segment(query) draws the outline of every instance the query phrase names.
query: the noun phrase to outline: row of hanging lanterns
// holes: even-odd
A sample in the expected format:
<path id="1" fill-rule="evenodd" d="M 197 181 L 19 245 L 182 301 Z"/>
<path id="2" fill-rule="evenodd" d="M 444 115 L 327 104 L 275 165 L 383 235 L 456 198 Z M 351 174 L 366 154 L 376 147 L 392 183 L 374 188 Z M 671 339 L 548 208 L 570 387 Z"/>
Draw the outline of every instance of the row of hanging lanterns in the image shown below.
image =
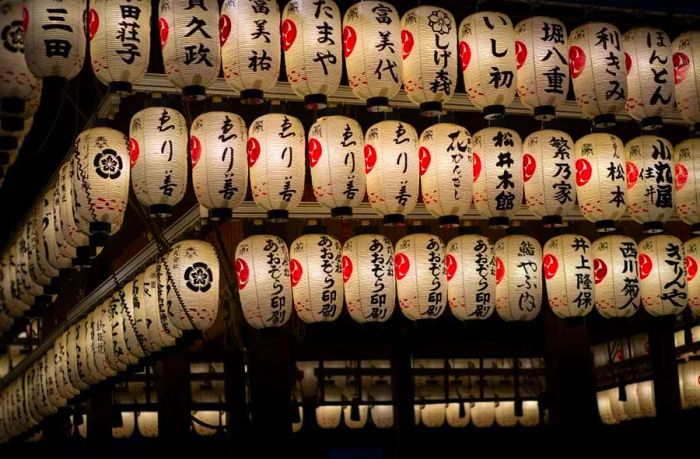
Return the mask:
<path id="1" fill-rule="evenodd" d="M 656 417 L 656 408 L 654 388 L 654 381 L 648 380 L 609 389 L 597 392 L 597 403 L 598 411 L 601 421 L 607 425 L 618 424 L 625 421 L 642 418 Z M 624 393 L 624 397 L 620 396 Z"/>
<path id="2" fill-rule="evenodd" d="M 121 426 L 112 426 L 112 438 L 117 439 L 124 439 L 132 437 L 136 431 L 142 438 L 154 438 L 158 437 L 158 413 L 155 411 L 141 411 L 137 412 L 121 412 Z M 70 415 L 70 423 L 74 428 L 73 434 L 87 440 L 88 433 L 87 422 L 87 414 L 80 415 Z M 201 435 L 208 435 L 208 433 L 199 433 L 204 430 L 196 430 L 195 426 L 195 432 Z"/>

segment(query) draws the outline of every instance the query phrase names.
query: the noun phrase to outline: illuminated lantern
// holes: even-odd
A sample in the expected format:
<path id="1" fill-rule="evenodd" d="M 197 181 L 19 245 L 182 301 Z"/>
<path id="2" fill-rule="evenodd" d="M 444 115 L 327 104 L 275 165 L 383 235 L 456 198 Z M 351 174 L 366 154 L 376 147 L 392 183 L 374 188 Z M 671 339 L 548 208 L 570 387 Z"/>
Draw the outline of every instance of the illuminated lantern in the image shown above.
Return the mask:
<path id="1" fill-rule="evenodd" d="M 158 437 L 158 411 L 141 411 L 137 413 L 137 426 L 140 434 L 145 438 L 153 438 Z"/>
<path id="2" fill-rule="evenodd" d="M 125 95 L 132 92 L 132 84 L 138 82 L 146 73 L 149 61 L 151 42 L 151 2 L 144 0 L 92 0 L 88 15 L 88 27 L 90 46 L 90 54 L 93 71 L 98 80 L 107 85 L 111 92 Z"/>
<path id="3" fill-rule="evenodd" d="M 66 171 L 67 165 L 64 165 L 59 168 L 58 178 L 55 183 L 52 194 L 50 195 L 52 220 L 51 218 L 47 232 L 53 232 L 53 238 L 55 241 L 55 250 L 52 252 L 56 255 L 50 259 L 51 263 L 58 269 L 66 269 L 72 267 L 72 260 L 76 255 L 76 248 L 68 242 L 64 236 L 63 229 L 69 223 L 61 219 L 61 213 L 62 199 L 65 195 L 61 190 L 61 186 L 67 179 L 61 180 L 62 176 Z M 49 235 L 45 235 L 48 240 Z M 48 248 L 51 249 L 51 244 Z"/>
<path id="4" fill-rule="evenodd" d="M 495 420 L 497 425 L 501 427 L 513 427 L 517 424 L 517 420 L 514 409 L 516 404 L 512 401 L 502 401 L 502 400 L 495 403 Z"/>
<path id="5" fill-rule="evenodd" d="M 584 316 L 591 312 L 594 306 L 594 278 L 591 242 L 586 238 L 579 235 L 567 234 L 554 237 L 545 243 L 543 250 L 544 254 L 542 263 L 543 273 L 547 288 L 547 297 L 552 310 L 559 318 L 567 318 Z"/>
<path id="6" fill-rule="evenodd" d="M 487 428 L 492 426 L 495 421 L 495 402 L 473 402 L 470 407 L 470 413 L 472 424 L 478 428 Z"/>
<path id="7" fill-rule="evenodd" d="M 312 186 L 316 200 L 322 205 L 331 209 L 332 217 L 346 218 L 352 216 L 352 208 L 357 206 L 364 199 L 366 188 L 364 153 L 363 155 L 364 137 L 361 127 L 358 122 L 351 118 L 343 116 L 326 116 L 318 119 L 309 130 L 308 151 L 308 159 L 311 175 Z"/>
<path id="8" fill-rule="evenodd" d="M 28 0 L 23 3 L 23 16 L 24 48 L 26 63 L 33 74 L 39 78 L 57 77 L 67 80 L 74 78 L 81 70 L 85 61 L 86 45 L 86 37 L 84 19 L 86 12 L 86 0 L 64 0 L 58 5 L 37 0 Z"/>
<path id="9" fill-rule="evenodd" d="M 642 303 L 647 312 L 654 316 L 675 315 L 682 313 L 687 304 L 687 282 L 685 269 L 686 261 L 683 244 L 677 237 L 668 235 L 655 235 L 642 240 L 638 245 L 640 290 Z"/>
<path id="10" fill-rule="evenodd" d="M 240 92 L 241 102 L 245 104 L 259 104 L 263 102 L 264 92 L 273 88 L 278 80 L 281 62 L 280 13 L 277 2 L 273 0 L 261 0 L 253 2 L 224 2 L 219 21 L 219 33 L 223 73 L 226 81 L 231 88 Z M 283 32 L 287 41 L 291 40 L 291 31 Z"/>
<path id="11" fill-rule="evenodd" d="M 454 403 L 448 403 L 446 410 L 446 420 L 448 425 L 453 428 L 460 428 L 465 427 L 468 425 L 470 417 L 470 406 L 468 402 L 462 402 Z"/>
<path id="12" fill-rule="evenodd" d="M 676 145 L 674 149 L 673 160 L 675 164 L 674 169 L 674 189 L 675 193 L 674 198 L 676 212 L 681 220 L 685 223 L 691 226 L 691 230 L 693 234 L 700 234 L 700 176 L 700 138 L 691 138 Z"/>
<path id="13" fill-rule="evenodd" d="M 499 12 L 485 11 L 470 15 L 461 22 L 459 29 L 459 54 L 467 95 L 472 103 L 478 108 L 482 109 L 485 119 L 499 118 L 505 115 L 505 107 L 513 101 L 516 94 L 517 48 L 515 42 L 515 35 L 512 23 L 508 16 Z"/>
<path id="14" fill-rule="evenodd" d="M 681 389 L 684 400 L 688 408 L 700 407 L 700 361 L 696 360 L 690 360 L 679 365 L 679 372 L 682 380 Z"/>
<path id="15" fill-rule="evenodd" d="M 167 314 L 166 293 L 167 277 L 164 269 L 162 263 L 158 262 L 148 266 L 144 272 L 142 287 L 143 294 L 138 297 L 141 304 L 145 311 L 145 318 L 147 326 L 147 334 L 150 345 L 154 350 L 158 350 L 164 347 L 173 346 L 177 337 L 177 330 L 170 321 Z"/>
<path id="16" fill-rule="evenodd" d="M 596 309 L 604 318 L 619 318 L 632 316 L 640 307 L 640 291 L 637 254 L 637 245 L 632 238 L 620 235 L 613 235 L 600 238 L 593 242 L 592 247 L 594 278 L 594 296 Z"/>
<path id="17" fill-rule="evenodd" d="M 124 369 L 119 371 L 124 371 L 128 365 L 132 365 L 138 363 L 138 358 L 130 352 L 126 345 L 125 334 L 125 323 L 127 320 L 124 310 L 126 301 L 123 290 L 118 290 L 113 295 L 109 303 L 108 302 L 111 333 L 108 331 L 108 337 L 111 336 L 113 353 L 115 366 Z"/>
<path id="18" fill-rule="evenodd" d="M 336 238 L 323 234 L 307 234 L 296 239 L 291 245 L 290 273 L 294 304 L 297 315 L 306 323 L 333 321 L 340 315 L 343 307 L 343 284 L 341 255 L 342 247 Z"/>
<path id="19" fill-rule="evenodd" d="M 473 137 L 472 149 L 473 157 L 474 203 L 477 210 L 483 217 L 489 218 L 489 224 L 494 227 L 507 227 L 510 223 L 510 218 L 514 217 L 520 208 L 523 197 L 523 183 L 522 144 L 520 136 L 515 131 L 505 128 L 489 127 L 478 131 Z"/>
<path id="20" fill-rule="evenodd" d="M 303 425 L 304 418 L 303 413 L 303 406 L 299 405 L 298 408 L 299 417 L 299 421 L 297 422 L 292 422 L 292 431 L 293 433 L 297 433 L 302 429 Z"/>
<path id="21" fill-rule="evenodd" d="M 265 235 L 255 235 L 245 239 L 237 245 L 235 257 L 235 268 L 241 305 L 245 319 L 253 327 L 258 329 L 283 326 L 289 319 L 292 312 L 292 285 L 290 275 L 290 260 L 286 242 L 277 236 Z"/>
<path id="22" fill-rule="evenodd" d="M 361 323 L 370 322 L 383 322 L 389 319 L 393 313 L 395 304 L 396 292 L 394 261 L 394 251 L 391 241 L 384 236 L 376 234 L 361 234 L 347 240 L 343 247 L 342 265 L 343 273 L 345 302 L 351 317 L 356 321 Z M 374 287 L 368 289 L 368 285 Z"/>
<path id="23" fill-rule="evenodd" d="M 523 20 L 515 26 L 515 49 L 517 73 L 517 93 L 523 105 L 533 110 L 535 119 L 542 121 L 548 121 L 556 118 L 556 107 L 565 103 L 569 88 L 569 64 L 567 56 L 568 51 L 566 26 L 560 20 L 549 17 L 537 16 Z"/>
<path id="24" fill-rule="evenodd" d="M 626 414 L 629 419 L 636 419 L 642 417 L 640 404 L 639 399 L 637 393 L 637 387 L 636 383 L 634 384 L 627 384 L 624 388 L 626 396 L 626 400 L 622 402 Z"/>
<path id="25" fill-rule="evenodd" d="M 663 228 L 663 223 L 673 216 L 673 177 L 672 146 L 667 140 L 656 136 L 645 135 L 633 139 L 627 143 L 625 147 L 627 186 L 627 206 L 631 217 L 636 221 L 643 224 L 644 231 L 650 233 L 661 232 Z"/>
<path id="26" fill-rule="evenodd" d="M 74 387 L 80 391 L 83 391 L 89 388 L 88 379 L 83 368 L 78 367 L 78 362 L 81 361 L 80 355 L 83 351 L 78 344 L 81 327 L 78 323 L 70 326 L 66 332 L 66 341 L 65 354 L 67 361 L 67 368 L 68 378 L 73 387 Z"/>
<path id="27" fill-rule="evenodd" d="M 696 133 L 700 132 L 700 76 L 697 69 L 700 64 L 700 31 L 689 31 L 682 33 L 672 41 L 672 45 L 676 104 L 684 121 L 691 126 L 691 130 Z"/>
<path id="28" fill-rule="evenodd" d="M 118 439 L 126 439 L 132 436 L 135 429 L 135 422 L 136 412 L 122 412 L 118 414 L 121 418 L 121 426 L 116 427 L 112 426 L 112 437 Z"/>
<path id="29" fill-rule="evenodd" d="M 447 297 L 447 284 L 445 262 L 445 245 L 439 237 L 424 233 L 407 235 L 398 241 L 395 248 L 395 264 L 396 288 L 400 308 L 404 315 L 411 320 L 428 319 L 435 319 L 441 316 L 446 309 Z"/>
<path id="30" fill-rule="evenodd" d="M 418 154 L 422 198 L 427 210 L 438 219 L 440 226 L 445 227 L 453 227 L 459 224 L 460 217 L 468 212 L 473 198 L 473 172 L 471 142 L 471 136 L 465 128 L 452 123 L 438 123 L 424 130 L 420 138 Z"/>
<path id="31" fill-rule="evenodd" d="M 287 3 L 282 13 L 281 31 L 287 77 L 293 91 L 299 96 L 303 96 L 306 108 L 314 110 L 327 108 L 327 96 L 335 94 L 340 83 L 342 72 L 342 37 L 340 9 L 333 0 L 325 0 L 321 2 L 309 0 L 298 0 Z"/>
<path id="32" fill-rule="evenodd" d="M 323 429 L 333 429 L 339 426 L 342 414 L 342 407 L 339 403 L 342 399 L 342 393 L 332 380 L 326 380 L 323 384 L 323 401 L 326 402 L 334 403 L 334 405 L 324 405 L 322 404 L 316 407 L 316 413 L 315 411 L 317 425 Z"/>
<path id="33" fill-rule="evenodd" d="M 34 281 L 43 287 L 42 292 L 47 297 L 43 300 L 53 301 L 50 295 L 54 294 L 56 289 L 52 282 L 54 277 L 58 277 L 59 273 L 48 261 L 46 247 L 43 240 L 39 238 L 39 234 L 36 226 L 41 224 L 41 216 L 39 212 L 43 209 L 43 203 L 41 200 L 34 208 L 29 219 L 25 225 L 25 235 L 28 244 L 29 266 L 30 275 Z"/>
<path id="34" fill-rule="evenodd" d="M 290 210 L 294 210 L 301 201 L 305 183 L 305 166 L 304 155 L 306 143 L 303 125 L 299 119 L 284 114 L 272 113 L 257 118 L 250 127 L 247 145 L 247 151 L 251 190 L 255 204 L 267 212 L 268 218 L 273 221 L 286 221 Z"/>
<path id="35" fill-rule="evenodd" d="M 444 388 L 436 379 L 428 379 L 424 385 L 417 387 L 417 395 L 420 401 L 419 405 L 420 419 L 423 424 L 426 428 L 439 428 L 445 423 L 446 409 L 446 404 L 440 400 L 445 398 L 445 393 Z"/>
<path id="36" fill-rule="evenodd" d="M 213 324 L 217 316 L 219 303 L 219 262 L 213 246 L 207 242 L 199 240 L 184 240 L 173 245 L 166 258 L 164 266 L 168 280 L 167 288 L 168 316 L 171 322 L 181 330 L 206 330 Z"/>
<path id="37" fill-rule="evenodd" d="M 343 416 L 345 425 L 350 429 L 359 429 L 364 428 L 367 422 L 369 409 L 368 405 L 364 404 L 358 405 L 359 419 L 354 421 L 351 416 L 352 406 L 350 405 L 345 405 L 343 408 Z"/>
<path id="38" fill-rule="evenodd" d="M 132 280 L 132 301 L 130 311 L 132 315 L 129 318 L 125 339 L 128 343 L 138 342 L 139 347 L 145 355 L 147 355 L 160 349 L 160 345 L 156 345 L 149 339 L 149 328 L 157 326 L 147 320 L 146 310 L 144 302 L 145 298 L 144 287 L 145 277 L 145 273 L 140 273 Z"/>
<path id="39" fill-rule="evenodd" d="M 246 155 L 247 141 L 247 129 L 242 118 L 232 113 L 217 111 L 202 114 L 194 120 L 190 134 L 190 151 L 193 185 L 198 202 L 208 210 L 208 215 L 217 218 L 230 218 L 233 210 L 241 204 L 246 195 L 248 182 L 248 172 Z"/>
<path id="40" fill-rule="evenodd" d="M 594 223 L 598 232 L 608 232 L 615 230 L 615 220 L 621 219 L 627 208 L 625 195 L 626 181 L 624 158 L 624 146 L 621 140 L 615 135 L 602 133 L 594 133 L 581 137 L 574 145 L 576 161 L 575 166 L 576 187 L 579 206 L 582 214 L 586 219 Z"/>
<path id="41" fill-rule="evenodd" d="M 387 380 L 383 379 L 377 379 L 370 389 L 370 399 L 374 402 L 383 402 L 383 404 L 375 404 L 371 405 L 371 420 L 375 427 L 379 429 L 387 429 L 393 427 L 394 424 L 392 398 L 391 388 Z"/>
<path id="42" fill-rule="evenodd" d="M 663 124 L 663 117 L 669 114 L 673 108 L 674 102 L 673 62 L 671 50 L 671 41 L 666 33 L 660 29 L 648 27 L 637 27 L 626 32 L 622 37 L 622 46 L 624 53 L 627 70 L 627 98 L 625 109 L 633 119 L 641 121 L 642 129 L 649 130 L 661 128 Z"/>
<path id="43" fill-rule="evenodd" d="M 85 318 L 82 322 L 83 326 L 80 337 L 81 338 L 80 345 L 84 352 L 82 353 L 83 359 L 82 365 L 87 369 L 86 371 L 95 384 L 107 378 L 99 370 L 96 365 L 94 339 L 95 341 L 95 312 L 93 309 Z"/>
<path id="44" fill-rule="evenodd" d="M 93 327 L 94 333 L 92 336 L 92 345 L 94 349 L 93 355 L 95 367 L 100 374 L 105 378 L 114 376 L 118 373 L 111 368 L 107 362 L 107 350 L 108 342 L 112 340 L 108 338 L 108 334 L 112 331 L 110 329 L 108 303 L 107 301 L 95 308 L 92 315 L 93 321 Z"/>
<path id="45" fill-rule="evenodd" d="M 58 391 L 57 380 L 55 374 L 55 355 L 53 346 L 49 348 L 44 355 L 47 390 L 48 400 L 51 405 L 57 408 L 65 406 L 67 402 L 66 399 L 61 396 Z"/>
<path id="46" fill-rule="evenodd" d="M 123 332 L 125 346 L 128 352 L 138 358 L 142 358 L 146 356 L 145 341 L 145 337 L 137 333 L 136 327 L 135 308 L 134 281 L 125 284 L 121 289 L 119 295 L 123 302 L 122 308 Z"/>
<path id="47" fill-rule="evenodd" d="M 217 0 L 161 0 L 159 8 L 159 29 L 163 60 L 166 75 L 172 84 L 182 89 L 184 97 L 204 98 L 207 89 L 218 77 L 221 61 L 221 51 L 217 36 L 217 25 L 219 21 L 219 9 Z"/>
<path id="48" fill-rule="evenodd" d="M 615 418 L 617 422 L 630 420 L 625 409 L 624 402 L 620 399 L 619 388 L 615 387 L 607 390 L 608 398 L 612 414 Z"/>
<path id="49" fill-rule="evenodd" d="M 525 427 L 536 427 L 539 423 L 539 405 L 537 401 L 532 400 L 522 401 L 523 409 L 523 415 L 518 418 L 518 424 Z"/>
<path id="50" fill-rule="evenodd" d="M 496 274 L 494 253 L 493 246 L 487 238 L 476 234 L 466 234 L 451 240 L 447 245 L 447 253 L 445 259 L 449 305 L 454 316 L 461 320 L 485 319 L 493 315 L 495 304 Z"/>
<path id="51" fill-rule="evenodd" d="M 70 268 L 70 260 L 63 257 L 59 258 L 58 246 L 56 240 L 56 235 L 53 226 L 53 197 L 55 192 L 55 188 L 51 187 L 40 200 L 35 210 L 34 223 L 35 225 L 34 232 L 37 238 L 36 243 L 36 251 L 38 260 L 41 266 L 42 271 L 46 273 L 51 277 L 57 277 L 61 269 Z"/>
<path id="52" fill-rule="evenodd" d="M 417 134 L 413 126 L 397 121 L 383 121 L 373 125 L 366 133 L 364 151 L 368 200 L 373 209 L 384 217 L 384 223 L 390 225 L 404 225 L 406 215 L 413 211 L 417 202 L 419 190 L 419 161 L 417 149 Z"/>
<path id="53" fill-rule="evenodd" d="M 523 235 L 509 235 L 497 241 L 494 248 L 496 269 L 496 309 L 500 317 L 507 321 L 529 321 L 534 319 L 540 311 L 542 296 L 542 248 L 535 238 Z"/>
<path id="54" fill-rule="evenodd" d="M 369 0 L 357 3 L 349 7 L 343 18 L 343 46 L 348 82 L 354 95 L 365 102 L 370 112 L 390 111 L 389 100 L 397 94 L 401 86 L 403 70 L 403 61 L 397 56 L 402 52 L 406 54 L 399 46 L 399 38 L 405 51 L 407 45 L 401 32 L 401 22 L 396 10 L 389 2 Z"/>
<path id="55" fill-rule="evenodd" d="M 525 201 L 530 211 L 536 216 L 542 219 L 543 226 L 561 226 L 564 217 L 568 216 L 573 211 L 575 200 L 575 183 L 573 149 L 574 143 L 571 136 L 561 131 L 555 130 L 539 130 L 526 137 L 523 144 L 523 174 Z"/>
<path id="56" fill-rule="evenodd" d="M 162 216 L 169 216 L 172 207 L 183 199 L 187 186 L 187 146 L 188 132 L 185 119 L 179 111 L 163 107 L 151 107 L 137 112 L 131 120 L 129 145 L 131 168 L 131 178 L 133 191 L 141 204 L 149 208 L 151 215 Z"/>
<path id="57" fill-rule="evenodd" d="M 684 248 L 683 252 L 685 253 L 687 289 L 688 295 L 688 305 L 696 317 L 700 315 L 700 277 L 697 276 L 700 259 L 700 238 L 693 238 L 684 243 Z"/>
<path id="58" fill-rule="evenodd" d="M 69 379 L 67 354 L 66 353 L 66 348 L 67 342 L 65 332 L 58 337 L 54 343 L 55 365 L 54 369 L 59 393 L 64 399 L 69 400 L 80 393 L 79 391 L 73 387 Z"/>
<path id="59" fill-rule="evenodd" d="M 615 418 L 612 412 L 612 410 L 608 395 L 608 391 L 600 391 L 596 393 L 597 399 L 597 404 L 598 412 L 602 422 L 606 425 L 613 425 L 620 423 Z"/>
<path id="60" fill-rule="evenodd" d="M 649 380 L 647 381 L 643 381 L 636 384 L 637 388 L 637 395 L 642 417 L 655 417 L 656 415 L 655 397 L 654 390 L 654 380 Z"/>
<path id="61" fill-rule="evenodd" d="M 215 411 L 192 411 L 191 417 L 201 421 L 207 425 L 207 427 L 194 421 L 192 423 L 195 433 L 201 436 L 210 436 L 214 435 L 222 428 L 226 428 L 226 421 L 225 412 Z"/>
<path id="62" fill-rule="evenodd" d="M 6 251 L 0 259 L 0 301 L 8 311 L 8 315 L 12 318 L 20 317 L 27 308 L 29 307 L 25 305 L 15 297 L 15 291 L 14 280 L 12 274 L 12 267 L 10 261 L 10 254 Z"/>
<path id="63" fill-rule="evenodd" d="M 445 9 L 432 6 L 418 6 L 405 13 L 401 20 L 401 33 L 403 68 L 403 86 L 410 100 L 420 106 L 422 116 L 437 116 L 444 113 L 442 104 L 450 100 L 455 91 L 458 77 L 457 58 L 457 42 L 456 23 L 453 15 Z"/>
<path id="64" fill-rule="evenodd" d="M 572 82 L 577 104 L 582 113 L 593 120 L 594 127 L 609 127 L 615 125 L 615 114 L 624 110 L 627 94 L 627 72 L 631 63 L 625 56 L 621 46 L 621 35 L 618 29 L 612 24 L 600 22 L 590 22 L 576 28 L 569 34 L 569 63 Z"/>

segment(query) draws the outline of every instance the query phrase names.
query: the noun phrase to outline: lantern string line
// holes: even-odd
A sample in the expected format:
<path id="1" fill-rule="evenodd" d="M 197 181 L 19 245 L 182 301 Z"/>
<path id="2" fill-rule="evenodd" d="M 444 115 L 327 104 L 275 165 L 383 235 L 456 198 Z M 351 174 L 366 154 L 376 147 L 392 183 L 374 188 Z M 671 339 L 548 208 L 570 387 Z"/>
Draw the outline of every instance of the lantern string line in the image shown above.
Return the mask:
<path id="1" fill-rule="evenodd" d="M 230 297 L 228 302 L 231 307 L 225 309 L 227 315 L 230 315 L 231 329 L 234 339 L 236 348 L 240 350 L 244 349 L 240 335 L 241 331 L 241 323 L 238 308 L 239 304 L 235 301 L 234 288 L 235 283 L 234 276 L 231 270 L 232 264 L 227 252 L 225 243 L 218 224 L 212 224 L 214 230 L 216 241 L 215 249 L 222 260 L 223 270 L 226 283 L 226 289 L 229 293 Z"/>

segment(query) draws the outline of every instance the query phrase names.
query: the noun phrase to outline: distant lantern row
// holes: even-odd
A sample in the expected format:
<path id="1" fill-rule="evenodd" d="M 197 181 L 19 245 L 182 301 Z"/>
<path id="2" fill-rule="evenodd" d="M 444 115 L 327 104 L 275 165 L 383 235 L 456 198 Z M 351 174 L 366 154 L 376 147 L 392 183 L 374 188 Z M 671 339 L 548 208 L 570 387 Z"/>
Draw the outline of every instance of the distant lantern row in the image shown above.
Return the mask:
<path id="1" fill-rule="evenodd" d="M 658 127 L 676 102 L 686 123 L 700 127 L 700 80 L 697 69 L 700 62 L 700 32 L 685 32 L 672 42 L 663 30 L 641 26 L 622 34 L 614 25 L 602 22 L 587 23 L 568 33 L 560 19 L 538 16 L 513 25 L 508 15 L 490 11 L 473 13 L 458 24 L 451 12 L 435 6 L 417 6 L 400 17 L 395 7 L 384 1 L 363 1 L 350 6 L 343 16 L 334 0 L 292 0 L 280 12 L 277 1 L 225 2 L 220 12 L 216 0 L 162 0 L 158 9 L 158 28 L 165 71 L 170 81 L 188 97 L 204 97 L 206 88 L 215 81 L 222 67 L 226 81 L 248 103 L 261 103 L 265 93 L 278 82 L 283 51 L 288 82 L 310 109 L 323 108 L 340 84 L 344 56 L 348 82 L 354 94 L 375 111 L 389 110 L 389 101 L 403 86 L 408 96 L 427 116 L 439 115 L 456 90 L 458 66 L 462 70 L 469 99 L 489 118 L 502 116 L 516 95 L 540 119 L 551 119 L 566 98 L 571 80 L 579 109 L 599 126 L 614 124 L 614 115 L 625 110 L 646 128 Z M 83 66 L 89 36 L 91 64 L 97 78 L 117 92 L 126 92 L 146 73 L 150 52 L 151 7 L 149 2 L 95 0 L 86 11 L 86 0 L 65 0 L 58 9 L 39 0 L 24 0 L 23 16 L 16 4 L 5 13 L 24 34 L 26 63 L 22 62 L 19 49 L 2 50 L 2 72 L 28 68 L 37 77 L 73 78 Z M 26 79 L 9 78 L 7 97 L 23 97 Z M 87 11 L 87 32 L 82 19 Z"/>
<path id="2" fill-rule="evenodd" d="M 110 295 L 105 301 L 77 323 L 70 325 L 49 350 L 24 373 L 0 393 L 0 437 L 11 438 L 33 427 L 65 405 L 70 400 L 93 385 L 126 371 L 128 366 L 151 354 L 174 344 L 184 330 L 206 330 L 217 318 L 219 298 L 219 263 L 213 247 L 205 241 L 186 240 L 174 244 L 167 255 Z"/>

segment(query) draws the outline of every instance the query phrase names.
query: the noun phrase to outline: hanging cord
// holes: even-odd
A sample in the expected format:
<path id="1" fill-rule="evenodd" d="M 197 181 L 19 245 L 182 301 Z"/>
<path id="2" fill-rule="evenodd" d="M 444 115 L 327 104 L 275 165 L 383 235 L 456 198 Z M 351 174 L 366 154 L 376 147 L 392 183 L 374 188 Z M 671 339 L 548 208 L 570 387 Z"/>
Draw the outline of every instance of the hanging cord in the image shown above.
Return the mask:
<path id="1" fill-rule="evenodd" d="M 215 249 L 222 261 L 221 265 L 224 276 L 226 282 L 225 291 L 228 297 L 228 301 L 224 300 L 229 307 L 224 308 L 226 316 L 224 321 L 232 326 L 230 328 L 236 350 L 244 350 L 241 338 L 241 323 L 238 306 L 240 305 L 235 300 L 234 290 L 235 280 L 231 267 L 233 266 L 226 250 L 226 245 L 223 238 L 218 224 L 212 224 L 216 239 Z"/>

